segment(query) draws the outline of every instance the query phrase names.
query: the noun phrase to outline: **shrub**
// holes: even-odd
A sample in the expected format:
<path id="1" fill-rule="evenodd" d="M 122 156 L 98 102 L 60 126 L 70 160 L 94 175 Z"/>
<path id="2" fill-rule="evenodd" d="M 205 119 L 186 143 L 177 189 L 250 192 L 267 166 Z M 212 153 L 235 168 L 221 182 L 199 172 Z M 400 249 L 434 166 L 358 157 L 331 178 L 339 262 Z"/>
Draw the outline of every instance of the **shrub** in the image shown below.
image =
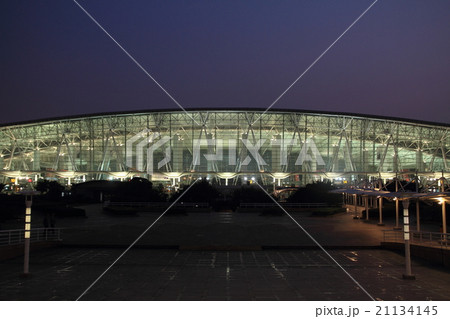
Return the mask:
<path id="1" fill-rule="evenodd" d="M 297 203 L 302 203 L 300 202 L 309 203 L 326 203 L 330 205 L 338 205 L 341 201 L 341 196 L 338 194 L 329 193 L 330 189 L 331 190 L 335 188 L 330 183 L 320 182 L 309 184 L 304 187 L 300 188 L 287 199 L 288 202 Z"/>

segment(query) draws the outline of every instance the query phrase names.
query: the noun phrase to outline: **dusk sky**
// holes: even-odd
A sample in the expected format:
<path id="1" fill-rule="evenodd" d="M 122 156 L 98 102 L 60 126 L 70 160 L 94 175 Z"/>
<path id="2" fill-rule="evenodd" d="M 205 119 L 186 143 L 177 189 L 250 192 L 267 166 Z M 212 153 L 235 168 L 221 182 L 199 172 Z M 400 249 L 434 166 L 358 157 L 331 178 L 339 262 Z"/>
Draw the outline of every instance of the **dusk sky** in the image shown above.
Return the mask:
<path id="1" fill-rule="evenodd" d="M 203 107 L 268 107 L 374 0 L 341 0 L 277 1 L 236 0 L 218 1 L 78 0 L 81 5 L 172 95 L 187 109 Z M 0 2 L 0 60 L 0 87 L 1 123 L 92 113 L 160 109 L 177 109 L 177 107 L 72 0 L 51 0 L 43 1 L 5 0 Z M 273 108 L 360 113 L 450 123 L 450 0 L 379 0 L 305 75 Z"/>

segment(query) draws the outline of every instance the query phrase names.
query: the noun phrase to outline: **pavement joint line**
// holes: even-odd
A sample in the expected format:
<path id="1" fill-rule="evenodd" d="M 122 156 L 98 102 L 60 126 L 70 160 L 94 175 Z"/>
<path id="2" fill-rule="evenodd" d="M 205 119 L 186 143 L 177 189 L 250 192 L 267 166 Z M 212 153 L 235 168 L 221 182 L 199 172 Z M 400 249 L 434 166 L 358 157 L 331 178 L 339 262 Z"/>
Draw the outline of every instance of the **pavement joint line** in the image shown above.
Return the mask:
<path id="1" fill-rule="evenodd" d="M 103 27 L 88 11 L 75 0 L 72 1 L 94 22 L 113 42 L 133 61 L 152 81 L 183 111 L 198 125 L 201 126 L 193 117 L 192 115 L 188 113 L 184 107 L 161 85 L 135 58 L 109 33 Z"/>
<path id="2" fill-rule="evenodd" d="M 107 273 L 125 254 L 147 233 L 148 229 L 149 230 L 166 214 L 168 210 L 176 204 L 189 190 L 198 180 L 197 178 L 186 190 L 182 193 L 181 194 L 155 221 L 145 230 L 141 234 L 116 260 L 89 286 L 76 300 L 77 302 Z"/>
<path id="3" fill-rule="evenodd" d="M 257 182 L 255 182 L 264 192 L 266 194 L 270 197 L 272 201 L 273 201 L 285 212 L 287 216 L 291 218 L 298 227 L 317 245 L 335 264 L 354 282 L 372 301 L 376 301 L 376 300 L 361 284 L 336 261 L 336 259 L 331 256 L 328 252 L 314 237 L 289 214 L 268 192 Z"/>
<path id="4" fill-rule="evenodd" d="M 332 44 L 328 46 L 326 50 L 321 53 L 307 68 L 294 82 L 292 82 L 290 86 L 279 96 L 275 100 L 252 124 L 253 125 L 266 113 L 293 87 L 319 60 L 346 34 L 375 4 L 378 0 L 375 0 L 363 13 L 359 15 L 357 19 L 352 22 L 347 28 Z"/>

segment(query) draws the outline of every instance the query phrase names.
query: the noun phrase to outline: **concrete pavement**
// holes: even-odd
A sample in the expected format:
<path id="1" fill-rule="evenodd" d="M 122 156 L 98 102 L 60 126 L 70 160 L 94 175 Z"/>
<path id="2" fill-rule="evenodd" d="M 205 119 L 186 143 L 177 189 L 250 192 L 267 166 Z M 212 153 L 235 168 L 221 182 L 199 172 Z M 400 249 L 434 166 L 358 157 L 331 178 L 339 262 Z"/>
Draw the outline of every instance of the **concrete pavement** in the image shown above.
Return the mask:
<path id="1" fill-rule="evenodd" d="M 164 216 L 142 239 L 135 248 L 131 249 L 86 295 L 84 300 L 369 300 L 368 296 L 323 252 L 286 216 L 264 216 L 253 213 L 211 212 Z M 33 252 L 31 256 L 30 269 L 33 277 L 25 279 L 19 277 L 22 267 L 22 258 L 8 259 L 0 264 L 0 300 L 75 300 L 160 214 L 140 213 L 136 216 L 117 216 L 104 214 L 98 205 L 87 206 L 88 219 L 70 218 L 59 220 L 57 226 L 66 228 L 64 237 L 66 246 Z M 351 214 L 345 213 L 324 217 L 313 216 L 308 212 L 292 215 L 373 297 L 382 300 L 450 300 L 450 271 L 419 260 L 413 261 L 413 271 L 418 279 L 414 281 L 403 281 L 403 257 L 396 253 L 375 248 L 381 242 L 382 229 L 393 229 L 389 222 L 382 228 L 373 223 L 353 219 Z M 182 249 L 162 249 L 171 246 Z"/>

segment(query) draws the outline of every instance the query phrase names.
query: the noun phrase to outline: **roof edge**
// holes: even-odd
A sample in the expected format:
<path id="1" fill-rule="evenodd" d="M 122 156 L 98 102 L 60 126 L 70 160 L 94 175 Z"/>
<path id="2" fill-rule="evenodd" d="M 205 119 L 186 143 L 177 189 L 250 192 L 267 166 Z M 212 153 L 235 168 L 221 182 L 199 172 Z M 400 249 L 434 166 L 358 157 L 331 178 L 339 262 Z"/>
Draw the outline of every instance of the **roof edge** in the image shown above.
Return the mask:
<path id="1" fill-rule="evenodd" d="M 326 111 L 308 110 L 292 108 L 274 109 L 267 110 L 266 108 L 238 107 L 216 107 L 212 108 L 204 107 L 197 107 L 186 109 L 187 112 L 210 111 L 236 111 L 251 111 L 272 113 L 283 112 L 291 112 L 322 115 L 338 115 L 350 117 L 357 117 L 378 120 L 386 120 L 433 126 L 450 127 L 450 123 L 435 122 L 395 117 L 358 113 L 346 112 Z M 168 108 L 166 109 L 147 109 L 128 111 L 104 112 L 55 117 L 24 121 L 0 124 L 0 128 L 11 126 L 16 126 L 42 123 L 46 122 L 72 120 L 77 119 L 84 119 L 94 117 L 134 114 L 153 113 L 160 113 L 183 112 L 183 110 L 176 108 Z"/>

